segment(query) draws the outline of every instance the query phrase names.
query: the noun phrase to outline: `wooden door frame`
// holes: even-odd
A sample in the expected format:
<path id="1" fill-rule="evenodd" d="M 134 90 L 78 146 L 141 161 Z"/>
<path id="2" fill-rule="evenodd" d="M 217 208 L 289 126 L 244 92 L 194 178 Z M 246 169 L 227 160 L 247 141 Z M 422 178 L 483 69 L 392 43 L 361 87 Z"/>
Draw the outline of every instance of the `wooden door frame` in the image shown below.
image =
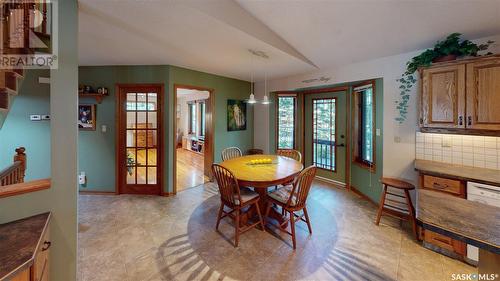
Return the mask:
<path id="1" fill-rule="evenodd" d="M 204 153 L 204 175 L 211 177 L 211 164 L 214 163 L 214 141 L 215 119 L 215 99 L 214 95 L 215 93 L 214 89 L 196 86 L 181 84 L 174 84 L 173 99 L 174 112 L 173 129 L 173 137 L 172 141 L 173 151 L 173 194 L 177 194 L 177 142 L 176 144 L 177 138 L 177 90 L 180 89 L 196 90 L 201 91 L 209 91 L 209 96 L 205 110 L 205 144 Z"/>
<path id="2" fill-rule="evenodd" d="M 157 136 L 158 140 L 157 151 L 158 159 L 159 163 L 157 163 L 157 183 L 159 184 L 160 190 L 159 195 L 164 195 L 164 179 L 163 175 L 164 161 L 164 121 L 163 117 L 164 111 L 164 89 L 165 87 L 163 83 L 152 83 L 148 84 L 138 83 L 115 83 L 115 126 L 116 130 L 115 135 L 115 194 L 123 194 L 122 190 L 125 183 L 120 170 L 121 165 L 119 164 L 124 160 L 120 154 L 121 145 L 126 141 L 120 133 L 122 128 L 121 111 L 121 95 L 120 88 L 145 88 L 149 87 L 160 88 L 157 99 L 158 107 L 157 114 L 159 115 L 157 118 L 160 122 L 157 127 Z"/>
<path id="3" fill-rule="evenodd" d="M 305 154 L 305 118 L 305 96 L 311 94 L 331 93 L 336 92 L 345 92 L 346 96 L 346 142 L 345 173 L 345 186 L 350 192 L 351 188 L 351 176 L 350 178 L 351 170 L 350 162 L 351 154 L 351 142 L 352 140 L 350 122 L 351 124 L 351 105 L 349 91 L 350 86 L 338 86 L 336 87 L 329 87 L 314 89 L 299 90 L 296 92 L 302 96 L 301 105 L 302 132 L 302 150 Z M 303 157 L 305 160 L 305 155 Z M 337 117 L 336 120 L 337 123 Z"/>

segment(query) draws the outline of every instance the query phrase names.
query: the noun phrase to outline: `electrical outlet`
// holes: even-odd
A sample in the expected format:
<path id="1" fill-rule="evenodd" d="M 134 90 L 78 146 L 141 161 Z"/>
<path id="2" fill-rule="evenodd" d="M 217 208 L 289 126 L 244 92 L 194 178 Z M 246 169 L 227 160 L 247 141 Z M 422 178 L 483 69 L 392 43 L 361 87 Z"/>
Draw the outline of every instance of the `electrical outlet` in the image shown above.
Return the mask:
<path id="1" fill-rule="evenodd" d="M 376 130 L 376 136 L 380 136 L 381 135 L 381 131 L 378 127 Z"/>
<path id="2" fill-rule="evenodd" d="M 41 115 L 30 115 L 30 120 L 33 121 L 40 121 L 41 119 Z"/>

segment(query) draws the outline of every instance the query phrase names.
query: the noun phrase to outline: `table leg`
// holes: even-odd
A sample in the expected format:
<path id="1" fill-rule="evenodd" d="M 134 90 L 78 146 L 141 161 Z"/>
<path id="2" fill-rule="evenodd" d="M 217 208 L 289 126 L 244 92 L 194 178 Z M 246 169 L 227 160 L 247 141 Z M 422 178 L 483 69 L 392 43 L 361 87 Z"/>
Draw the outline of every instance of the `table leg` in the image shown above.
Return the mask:
<path id="1" fill-rule="evenodd" d="M 267 206 L 270 202 L 268 201 L 267 188 L 253 188 L 259 194 L 260 198 L 259 203 L 259 207 L 264 217 Z M 240 226 L 243 226 L 247 224 L 249 219 L 257 216 L 257 213 L 253 205 L 250 209 L 240 216 Z M 286 218 L 282 216 L 280 212 L 278 212 L 275 208 L 271 208 L 268 217 L 274 219 L 280 224 L 286 221 Z M 286 223 L 283 227 L 287 227 Z M 267 219 L 263 217 L 264 221 Z"/>
<path id="2" fill-rule="evenodd" d="M 256 188 L 255 191 L 259 194 L 260 198 L 259 203 L 260 210 L 263 210 L 264 213 L 267 208 L 268 204 L 271 204 L 268 199 L 268 197 L 267 188 Z M 272 207 L 268 215 L 268 217 L 273 219 L 277 221 L 280 225 L 281 224 L 287 220 L 276 210 L 276 209 Z M 285 228 L 288 225 L 284 225 Z"/>

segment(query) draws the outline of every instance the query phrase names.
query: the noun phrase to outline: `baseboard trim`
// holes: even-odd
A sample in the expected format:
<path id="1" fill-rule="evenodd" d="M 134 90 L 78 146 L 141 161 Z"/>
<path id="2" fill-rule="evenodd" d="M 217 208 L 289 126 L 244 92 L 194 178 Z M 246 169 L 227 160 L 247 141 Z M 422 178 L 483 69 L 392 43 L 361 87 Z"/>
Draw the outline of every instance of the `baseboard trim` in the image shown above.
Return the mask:
<path id="1" fill-rule="evenodd" d="M 83 190 L 79 190 L 79 194 L 84 195 L 115 195 L 117 194 L 113 191 L 101 191 Z"/>
<path id="2" fill-rule="evenodd" d="M 323 182 L 329 183 L 341 188 L 346 188 L 346 184 L 345 183 L 334 180 L 327 178 L 319 176 L 316 176 L 315 179 L 316 179 Z"/>
<path id="3" fill-rule="evenodd" d="M 362 198 L 368 201 L 374 205 L 374 206 L 378 207 L 379 205 L 378 203 L 374 201 L 369 197 L 361 192 L 359 189 L 352 185 L 351 186 L 351 191 L 353 192 Z"/>
<path id="4" fill-rule="evenodd" d="M 168 197 L 177 195 L 176 194 L 176 192 L 162 192 L 161 196 Z"/>

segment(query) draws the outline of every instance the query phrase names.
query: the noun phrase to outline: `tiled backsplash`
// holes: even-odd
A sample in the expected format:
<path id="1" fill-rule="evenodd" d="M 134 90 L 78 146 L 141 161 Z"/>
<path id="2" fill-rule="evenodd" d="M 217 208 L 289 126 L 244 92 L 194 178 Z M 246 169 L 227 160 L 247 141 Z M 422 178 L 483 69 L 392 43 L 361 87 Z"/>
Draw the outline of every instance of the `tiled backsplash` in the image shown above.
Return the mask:
<path id="1" fill-rule="evenodd" d="M 458 135 L 442 134 L 426 133 L 416 132 L 416 158 L 421 159 L 454 164 L 500 170 L 500 137 L 473 136 L 467 135 Z"/>

